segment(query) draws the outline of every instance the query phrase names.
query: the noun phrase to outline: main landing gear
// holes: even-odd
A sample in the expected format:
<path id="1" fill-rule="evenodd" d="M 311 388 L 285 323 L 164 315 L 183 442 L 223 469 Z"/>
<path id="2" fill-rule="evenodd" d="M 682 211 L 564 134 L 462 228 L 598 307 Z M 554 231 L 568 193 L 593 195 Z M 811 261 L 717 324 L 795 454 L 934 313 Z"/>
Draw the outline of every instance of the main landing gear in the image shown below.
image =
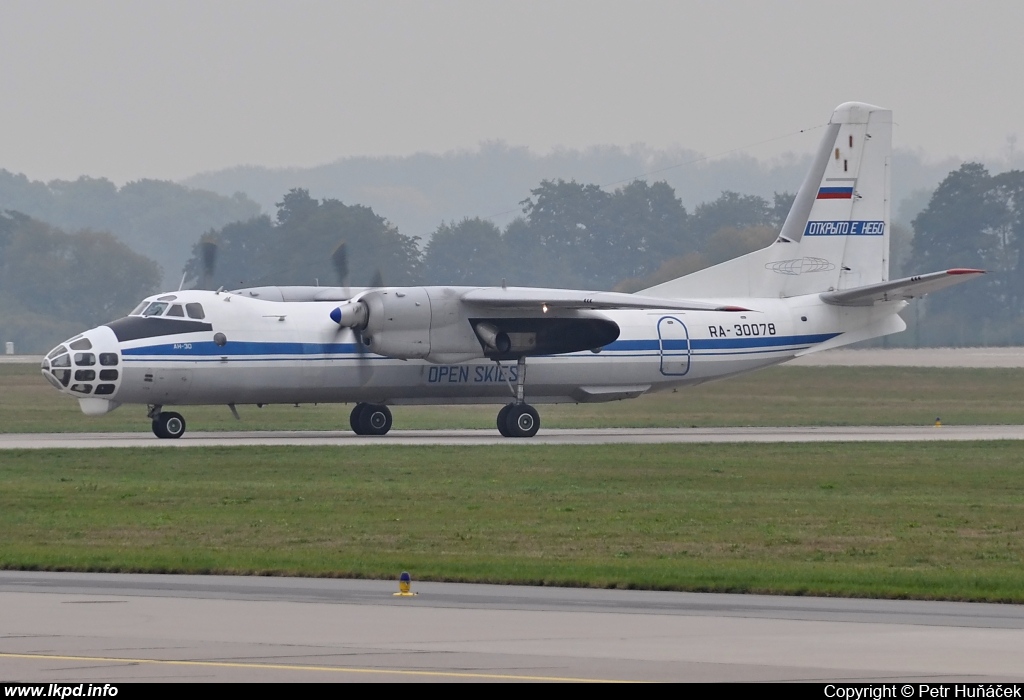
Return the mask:
<path id="1" fill-rule="evenodd" d="M 372 435 L 377 436 L 384 435 L 392 428 L 392 414 L 387 406 L 364 403 L 357 403 L 350 415 L 350 424 L 353 431 L 358 435 Z"/>
<path id="2" fill-rule="evenodd" d="M 497 415 L 497 427 L 501 435 L 505 437 L 533 437 L 538 432 L 540 425 L 539 415 L 535 408 L 524 402 L 524 389 L 526 372 L 525 357 L 520 357 L 517 362 L 517 384 L 515 392 L 515 401 L 503 407 Z"/>
<path id="3" fill-rule="evenodd" d="M 152 419 L 152 431 L 158 438 L 165 439 L 176 439 L 181 437 L 185 433 L 186 425 L 184 418 L 179 413 L 173 412 L 162 412 L 162 406 L 152 406 L 147 416 Z"/>

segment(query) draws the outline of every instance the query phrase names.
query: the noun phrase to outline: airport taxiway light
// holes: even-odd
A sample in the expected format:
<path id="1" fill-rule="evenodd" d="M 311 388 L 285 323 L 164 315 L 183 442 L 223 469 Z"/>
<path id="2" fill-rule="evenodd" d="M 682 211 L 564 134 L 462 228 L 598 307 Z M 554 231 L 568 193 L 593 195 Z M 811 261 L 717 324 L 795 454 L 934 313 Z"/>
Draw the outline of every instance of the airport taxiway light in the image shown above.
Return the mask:
<path id="1" fill-rule="evenodd" d="M 400 575 L 399 580 L 399 592 L 392 594 L 395 596 L 413 596 L 418 595 L 411 591 L 411 575 L 407 572 L 403 571 Z"/>
<path id="2" fill-rule="evenodd" d="M 935 421 L 935 427 L 941 427 L 941 420 L 938 416 Z"/>

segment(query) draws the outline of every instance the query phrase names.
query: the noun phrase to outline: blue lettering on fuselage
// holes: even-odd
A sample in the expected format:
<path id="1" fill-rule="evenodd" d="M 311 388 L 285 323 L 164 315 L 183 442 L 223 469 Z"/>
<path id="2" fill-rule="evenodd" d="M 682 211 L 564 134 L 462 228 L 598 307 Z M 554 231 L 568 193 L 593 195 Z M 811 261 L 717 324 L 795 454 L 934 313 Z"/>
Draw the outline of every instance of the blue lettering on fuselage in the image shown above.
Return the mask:
<path id="1" fill-rule="evenodd" d="M 808 236 L 879 236 L 884 235 L 885 225 L 883 221 L 808 221 L 803 235 Z"/>
<path id="2" fill-rule="evenodd" d="M 432 384 L 441 383 L 504 383 L 517 381 L 518 371 L 516 366 L 500 366 L 496 365 L 468 367 L 470 366 L 432 366 L 428 368 L 427 382 Z"/>

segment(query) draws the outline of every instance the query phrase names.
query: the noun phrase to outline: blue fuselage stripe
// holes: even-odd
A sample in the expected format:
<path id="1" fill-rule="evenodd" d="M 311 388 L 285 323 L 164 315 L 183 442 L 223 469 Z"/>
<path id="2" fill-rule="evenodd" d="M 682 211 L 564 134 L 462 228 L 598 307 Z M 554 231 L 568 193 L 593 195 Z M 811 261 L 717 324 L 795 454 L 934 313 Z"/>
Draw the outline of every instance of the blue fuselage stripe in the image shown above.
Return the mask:
<path id="1" fill-rule="evenodd" d="M 362 350 L 355 343 L 238 342 L 232 341 L 221 347 L 210 341 L 162 344 L 144 347 L 128 348 L 121 351 L 126 362 L 154 359 L 203 362 L 228 358 L 267 361 L 318 359 L 388 359 Z M 618 340 L 603 348 L 602 352 L 614 353 L 618 356 L 634 356 L 645 351 L 655 354 L 665 351 L 708 355 L 782 351 L 786 349 L 799 350 L 835 337 L 838 333 L 711 339 L 660 339 Z"/>

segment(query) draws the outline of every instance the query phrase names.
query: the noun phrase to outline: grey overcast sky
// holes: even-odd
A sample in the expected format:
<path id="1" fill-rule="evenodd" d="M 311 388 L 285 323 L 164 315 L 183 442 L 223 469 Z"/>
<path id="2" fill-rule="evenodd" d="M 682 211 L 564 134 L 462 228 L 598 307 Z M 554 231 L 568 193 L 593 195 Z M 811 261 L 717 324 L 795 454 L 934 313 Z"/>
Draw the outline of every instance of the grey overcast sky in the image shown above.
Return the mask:
<path id="1" fill-rule="evenodd" d="M 309 166 L 355 155 L 396 155 L 464 149 L 495 139 L 543 153 L 558 147 L 644 143 L 656 147 L 676 145 L 714 154 L 822 124 L 837 104 L 854 99 L 893 108 L 896 146 L 920 149 L 930 156 L 990 157 L 1004 154 L 1024 123 L 1024 3 L 934 0 L 782 1 L 457 1 L 403 2 L 220 0 L 0 0 L 0 167 L 38 179 L 104 176 L 120 183 L 141 178 L 179 179 L 198 172 L 236 165 Z M 759 158 L 813 148 L 821 133 L 785 138 L 746 150 Z"/>

